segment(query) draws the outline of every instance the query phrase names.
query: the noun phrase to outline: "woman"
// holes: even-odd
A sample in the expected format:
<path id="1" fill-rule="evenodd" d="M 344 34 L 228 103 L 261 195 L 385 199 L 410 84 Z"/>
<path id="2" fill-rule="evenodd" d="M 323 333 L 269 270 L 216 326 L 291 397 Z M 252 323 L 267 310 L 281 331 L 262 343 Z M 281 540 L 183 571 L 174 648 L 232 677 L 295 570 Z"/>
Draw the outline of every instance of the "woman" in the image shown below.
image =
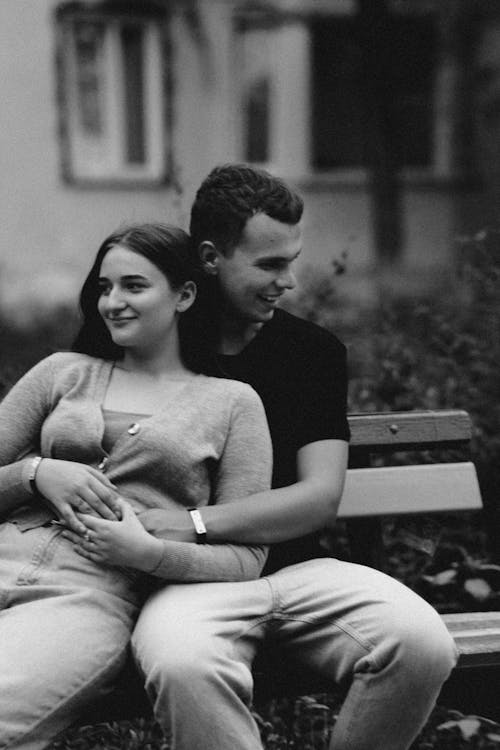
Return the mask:
<path id="1" fill-rule="evenodd" d="M 72 722 L 83 705 L 108 687 L 123 662 L 136 614 L 152 582 L 237 580 L 259 576 L 266 555 L 263 547 L 194 544 L 156 540 L 143 529 L 136 515 L 142 510 L 230 502 L 269 486 L 271 446 L 262 404 L 251 388 L 238 382 L 209 378 L 194 371 L 197 349 L 193 331 L 179 329 L 179 318 L 194 302 L 196 291 L 188 261 L 189 237 L 181 230 L 159 225 L 142 225 L 114 233 L 101 245 L 80 297 L 84 321 L 73 352 L 57 353 L 41 361 L 15 385 L 0 406 L 0 503 L 5 520 L 0 526 L 0 588 L 2 592 L 0 630 L 0 747 L 28 750 L 44 747 L 55 734 Z"/>

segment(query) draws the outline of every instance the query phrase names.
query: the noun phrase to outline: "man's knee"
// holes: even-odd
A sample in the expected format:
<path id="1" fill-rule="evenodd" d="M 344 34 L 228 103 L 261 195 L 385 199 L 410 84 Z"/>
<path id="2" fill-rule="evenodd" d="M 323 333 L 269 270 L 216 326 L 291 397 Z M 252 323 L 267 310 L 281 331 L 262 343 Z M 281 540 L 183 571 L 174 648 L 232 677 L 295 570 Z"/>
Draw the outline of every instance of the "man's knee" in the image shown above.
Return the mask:
<path id="1" fill-rule="evenodd" d="M 400 670 L 415 686 L 422 685 L 433 685 L 440 686 L 449 676 L 457 661 L 457 650 L 453 640 L 438 614 L 429 608 L 420 619 L 404 618 L 398 622 L 392 635 L 395 646 L 395 662 Z"/>

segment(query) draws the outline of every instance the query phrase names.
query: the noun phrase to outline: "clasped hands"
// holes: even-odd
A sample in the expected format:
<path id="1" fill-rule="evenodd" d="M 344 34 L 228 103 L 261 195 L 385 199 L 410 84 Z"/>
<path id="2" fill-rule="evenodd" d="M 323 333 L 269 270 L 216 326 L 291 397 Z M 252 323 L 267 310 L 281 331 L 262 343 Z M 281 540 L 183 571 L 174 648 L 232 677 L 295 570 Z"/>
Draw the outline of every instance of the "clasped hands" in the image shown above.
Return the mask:
<path id="1" fill-rule="evenodd" d="M 163 551 L 162 543 L 146 531 L 137 517 L 131 505 L 121 497 L 109 478 L 93 467 L 75 462 L 52 459 L 44 459 L 39 466 L 36 477 L 37 488 L 55 512 L 64 527 L 62 535 L 74 543 L 76 553 L 97 563 L 133 568 L 150 573 L 159 564 Z"/>

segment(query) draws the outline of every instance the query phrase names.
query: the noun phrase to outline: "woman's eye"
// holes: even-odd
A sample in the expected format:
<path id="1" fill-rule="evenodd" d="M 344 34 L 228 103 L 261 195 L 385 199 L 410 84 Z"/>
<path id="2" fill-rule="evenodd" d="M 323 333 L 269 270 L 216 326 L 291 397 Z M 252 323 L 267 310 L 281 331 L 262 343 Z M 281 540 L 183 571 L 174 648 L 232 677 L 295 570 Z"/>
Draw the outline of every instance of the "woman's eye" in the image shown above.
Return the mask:
<path id="1" fill-rule="evenodd" d="M 99 293 L 99 296 L 104 296 L 108 294 L 110 289 L 109 286 L 103 285 L 99 285 L 98 289 Z"/>
<path id="2" fill-rule="evenodd" d="M 129 282 L 126 286 L 127 289 L 131 291 L 139 291 L 143 289 L 144 288 L 142 284 L 133 282 Z"/>

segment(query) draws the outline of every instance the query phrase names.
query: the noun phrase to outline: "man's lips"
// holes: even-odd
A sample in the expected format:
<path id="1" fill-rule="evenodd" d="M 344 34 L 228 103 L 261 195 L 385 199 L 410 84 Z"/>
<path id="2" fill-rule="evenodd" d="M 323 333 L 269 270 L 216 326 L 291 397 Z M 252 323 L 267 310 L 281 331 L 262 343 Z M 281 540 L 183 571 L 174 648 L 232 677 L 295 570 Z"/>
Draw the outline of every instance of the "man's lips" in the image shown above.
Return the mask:
<path id="1" fill-rule="evenodd" d="M 268 304 L 274 304 L 279 300 L 282 295 L 278 295 L 259 295 L 260 300 L 261 299 Z"/>

